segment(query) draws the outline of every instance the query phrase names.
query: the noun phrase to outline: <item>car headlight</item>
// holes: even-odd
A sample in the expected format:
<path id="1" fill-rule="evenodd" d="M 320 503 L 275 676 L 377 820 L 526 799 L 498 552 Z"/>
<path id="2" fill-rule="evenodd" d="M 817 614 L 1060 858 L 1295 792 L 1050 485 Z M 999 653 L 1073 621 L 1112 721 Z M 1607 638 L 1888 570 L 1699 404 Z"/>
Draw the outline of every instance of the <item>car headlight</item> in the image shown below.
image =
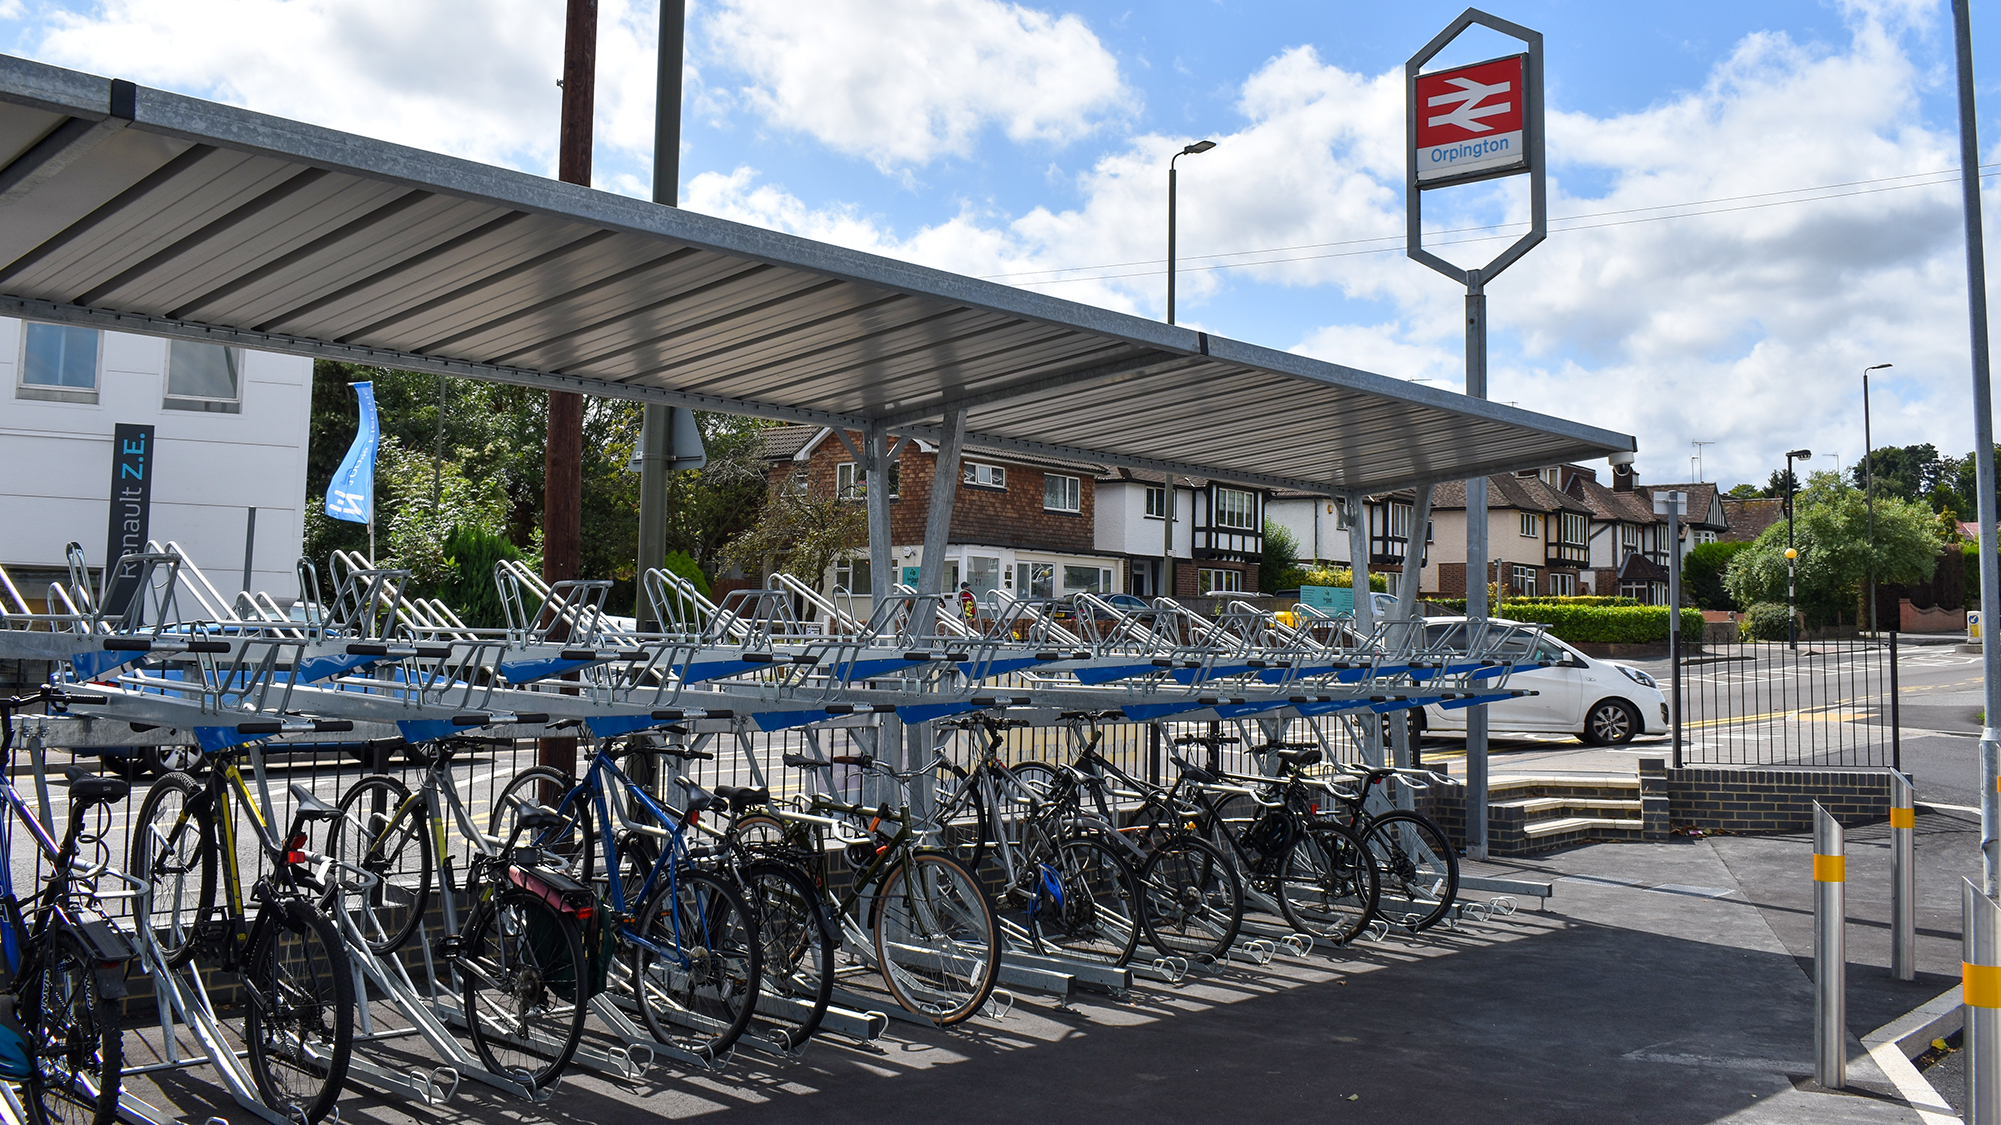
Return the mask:
<path id="1" fill-rule="evenodd" d="M 1618 665 L 1620 671 L 1636 683 L 1651 688 L 1656 688 L 1657 684 L 1650 675 L 1638 669 L 1624 665 Z"/>

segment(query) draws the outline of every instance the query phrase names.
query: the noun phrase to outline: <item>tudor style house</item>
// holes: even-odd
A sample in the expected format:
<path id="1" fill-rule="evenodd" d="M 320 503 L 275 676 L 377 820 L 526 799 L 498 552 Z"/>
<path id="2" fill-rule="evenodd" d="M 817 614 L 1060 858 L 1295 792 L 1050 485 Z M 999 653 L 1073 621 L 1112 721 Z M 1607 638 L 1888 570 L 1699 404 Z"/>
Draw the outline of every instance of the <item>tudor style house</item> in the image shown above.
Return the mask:
<path id="1" fill-rule="evenodd" d="M 1292 534 L 1302 566 L 1351 565 L 1351 542 L 1347 504 L 1322 495 L 1291 491 L 1277 491 L 1270 494 L 1266 509 L 1266 521 Z M 1388 575 L 1390 592 L 1398 592 L 1404 571 L 1414 515 L 1415 495 L 1407 491 L 1367 497 L 1365 501 L 1370 571 Z M 1425 528 L 1428 543 L 1431 528 Z"/>
<path id="2" fill-rule="evenodd" d="M 1097 543 L 1099 550 L 1120 556 L 1127 575 L 1127 591 L 1146 598 L 1165 592 L 1182 597 L 1256 592 L 1270 493 L 1199 478 L 1175 477 L 1170 481 L 1157 474 L 1121 469 L 1106 469 L 1095 479 Z M 1171 551 L 1167 536 L 1173 534 Z"/>
<path id="3" fill-rule="evenodd" d="M 1567 596 L 1587 592 L 1584 574 L 1588 563 L 1592 513 L 1586 502 L 1566 489 L 1573 474 L 1590 472 L 1566 464 L 1528 472 L 1488 477 L 1488 582 L 1507 594 Z M 1432 530 L 1434 540 L 1423 572 L 1421 590 L 1446 597 L 1465 597 L 1468 585 L 1465 567 L 1466 525 L 1466 490 L 1463 482 L 1447 482 L 1434 488 Z"/>
<path id="4" fill-rule="evenodd" d="M 1683 491 L 1688 497 L 1679 549 L 1683 557 L 1699 543 L 1713 542 L 1730 530 L 1725 508 L 1714 483 L 1692 483 L 1640 486 L 1631 465 L 1613 465 L 1611 487 L 1602 486 L 1591 471 L 1577 468 L 1569 484 L 1573 493 L 1590 507 L 1593 522 L 1590 557 L 1590 591 L 1602 595 L 1633 597 L 1645 605 L 1667 603 L 1671 543 L 1667 517 L 1654 512 L 1654 492 Z"/>
<path id="5" fill-rule="evenodd" d="M 1077 592 L 1116 593 L 1125 591 L 1125 560 L 1098 548 L 1095 482 L 1103 467 L 987 451 L 970 445 L 964 450 L 946 551 L 948 589 L 967 581 L 977 594 L 997 589 L 1023 597 L 1055 597 Z M 764 451 L 773 488 L 801 487 L 863 505 L 869 483 L 846 445 L 828 427 L 784 426 L 763 431 Z M 922 557 L 928 502 L 936 471 L 936 447 L 910 440 L 889 465 L 892 556 L 899 570 L 891 581 L 914 585 Z M 843 591 L 860 599 L 878 592 L 866 547 L 861 547 L 817 577 L 822 591 Z M 859 449 L 863 435 L 851 431 L 847 439 Z"/>

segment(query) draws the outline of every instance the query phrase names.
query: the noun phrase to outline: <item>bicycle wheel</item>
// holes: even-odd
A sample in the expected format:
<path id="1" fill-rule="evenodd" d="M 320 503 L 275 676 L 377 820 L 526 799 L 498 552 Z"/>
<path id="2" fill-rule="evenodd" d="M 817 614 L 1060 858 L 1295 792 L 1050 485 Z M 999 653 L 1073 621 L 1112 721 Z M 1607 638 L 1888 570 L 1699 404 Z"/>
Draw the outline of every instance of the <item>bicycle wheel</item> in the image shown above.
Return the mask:
<path id="1" fill-rule="evenodd" d="M 761 945 L 752 915 L 741 894 L 727 882 L 706 872 L 680 869 L 656 893 L 637 920 L 639 941 L 629 942 L 632 986 L 647 1026 L 656 1040 L 708 1058 L 720 1057 L 730 1049 L 753 1019 L 762 969 Z"/>
<path id="2" fill-rule="evenodd" d="M 465 1018 L 476 1051 L 486 1069 L 538 1090 L 553 1085 L 571 1058 L 582 1036 L 589 999 L 590 974 L 576 920 L 534 893 L 507 885 L 476 909 L 467 923 L 454 966 L 460 976 Z"/>
<path id="3" fill-rule="evenodd" d="M 169 773 L 153 783 L 132 826 L 130 874 L 147 883 L 149 892 L 137 905 L 169 967 L 182 967 L 193 957 L 195 924 L 209 916 L 216 895 L 217 863 L 212 805 L 203 785 L 184 773 Z"/>
<path id="4" fill-rule="evenodd" d="M 874 905 L 872 922 L 877 960 L 891 995 L 904 1008 L 947 1026 L 975 1015 L 992 992 L 997 977 L 1000 946 L 999 926 L 992 908 L 975 875 L 963 864 L 939 851 L 910 853 L 882 880 Z"/>
<path id="5" fill-rule="evenodd" d="M 1040 954 L 1060 953 L 1081 959 L 1123 965 L 1129 961 L 1141 934 L 1141 891 L 1129 866 L 1111 847 L 1094 837 L 1076 837 L 1058 843 L 1054 854 L 1037 865 L 1036 880 L 1026 912 L 1032 937 Z"/>
<path id="6" fill-rule="evenodd" d="M 836 939 L 820 894 L 809 876 L 794 865 L 771 860 L 755 860 L 741 866 L 741 888 L 755 919 L 762 965 L 754 1025 L 775 1035 L 787 1048 L 796 1048 L 808 1040 L 819 1027 L 830 1001 L 834 980 Z"/>
<path id="7" fill-rule="evenodd" d="M 939 827 L 939 845 L 970 868 L 977 869 L 985 857 L 992 835 L 992 823 L 990 811 L 981 793 L 977 774 L 967 776 L 949 775 L 956 783 L 956 789 L 938 794 L 932 819 Z"/>
<path id="8" fill-rule="evenodd" d="M 116 1120 L 122 1062 L 122 1036 L 117 1015 L 101 995 L 95 973 L 95 962 L 75 937 L 63 930 L 52 930 L 44 940 L 40 966 L 21 986 L 19 1020 L 29 1035 L 30 1067 L 24 1083 L 30 1120 L 38 1125 L 109 1125 Z"/>
<path id="9" fill-rule="evenodd" d="M 1381 890 L 1378 912 L 1388 921 L 1417 933 L 1432 927 L 1447 915 L 1456 897 L 1459 875 L 1455 851 L 1436 824 L 1416 812 L 1395 810 L 1371 821 L 1361 838 L 1377 869 Z"/>
<path id="10" fill-rule="evenodd" d="M 255 924 L 254 941 L 241 973 L 245 994 L 243 1036 L 247 1046 L 249 1066 L 264 1104 L 287 1119 L 317 1122 L 331 1110 L 347 1074 L 351 1054 L 355 997 L 348 959 L 332 922 L 312 904 L 293 898 L 267 904 Z"/>
<path id="11" fill-rule="evenodd" d="M 1208 841 L 1184 832 L 1160 839 L 1139 872 L 1145 929 L 1150 944 L 1164 955 L 1211 961 L 1223 957 L 1236 941 L 1244 911 L 1241 879 L 1225 855 Z"/>
<path id="12" fill-rule="evenodd" d="M 384 775 L 363 776 L 342 795 L 328 832 L 327 850 L 334 858 L 373 873 L 379 881 L 373 888 L 344 895 L 346 909 L 358 924 L 370 951 L 385 956 L 403 945 L 415 931 L 427 907 L 433 879 L 433 859 L 427 811 L 421 803 L 411 803 L 409 790 L 398 779 Z"/>
<path id="13" fill-rule="evenodd" d="M 519 772 L 495 795 L 487 831 L 504 843 L 513 832 L 515 812 L 526 803 L 541 804 L 553 809 L 578 785 L 576 781 L 554 767 L 536 766 Z M 587 884 L 592 879 L 596 862 L 595 835 L 588 795 L 580 793 L 565 812 L 568 822 L 565 827 L 546 829 L 532 836 L 525 834 L 517 843 L 536 845 L 567 868 L 568 872 Z"/>
<path id="14" fill-rule="evenodd" d="M 1352 833 L 1337 825 L 1325 822 L 1312 825 L 1299 834 L 1284 856 L 1278 899 L 1285 920 L 1296 930 L 1341 946 L 1360 935 L 1375 915 L 1379 892 L 1376 868 Z"/>

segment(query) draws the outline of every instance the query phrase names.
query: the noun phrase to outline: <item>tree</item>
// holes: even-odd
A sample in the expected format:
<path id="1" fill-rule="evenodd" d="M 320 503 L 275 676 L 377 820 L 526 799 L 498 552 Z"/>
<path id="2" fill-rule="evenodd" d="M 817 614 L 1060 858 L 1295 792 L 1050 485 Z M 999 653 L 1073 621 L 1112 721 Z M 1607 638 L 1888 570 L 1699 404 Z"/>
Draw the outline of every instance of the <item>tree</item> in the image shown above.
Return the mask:
<path id="1" fill-rule="evenodd" d="M 813 493 L 804 469 L 795 470 L 782 484 L 772 489 L 756 523 L 723 547 L 718 558 L 741 569 L 747 574 L 759 577 L 784 570 L 818 589 L 826 571 L 838 556 L 869 543 L 865 506 L 836 498 L 831 492 Z"/>
<path id="2" fill-rule="evenodd" d="M 1683 561 L 1682 575 L 1684 595 L 1702 609 L 1727 610 L 1740 608 L 1725 586 L 1724 576 L 1733 557 L 1750 545 L 1742 542 L 1714 542 L 1696 545 Z"/>
<path id="3" fill-rule="evenodd" d="M 1739 483 L 1728 490 L 1725 495 L 1738 499 L 1754 499 L 1766 496 L 1765 491 L 1749 483 Z"/>
<path id="4" fill-rule="evenodd" d="M 1264 526 L 1264 541 L 1258 575 L 1258 590 L 1266 594 L 1299 585 L 1298 548 L 1296 539 L 1288 529 L 1281 525 L 1267 520 Z"/>
<path id="5" fill-rule="evenodd" d="M 1848 470 L 1854 487 L 1864 487 L 1873 471 L 1875 494 L 1879 499 L 1886 496 L 1912 502 L 1928 501 L 1944 481 L 1942 474 L 1947 466 L 1931 443 L 1903 447 L 1882 447 L 1869 454 L 1866 463 L 1860 459 Z"/>
<path id="6" fill-rule="evenodd" d="M 1798 571 L 1796 603 L 1813 627 L 1830 624 L 1853 612 L 1872 565 L 1878 583 L 1905 583 L 1930 581 L 1942 541 L 1934 514 L 1926 505 L 1879 496 L 1876 503 L 1874 549 L 1870 546 L 1868 510 L 1862 492 L 1845 487 L 1834 472 L 1815 472 L 1799 495 L 1795 517 Z M 1786 601 L 1786 523 L 1780 520 L 1734 557 L 1723 575 L 1727 592 L 1740 605 Z"/>
<path id="7" fill-rule="evenodd" d="M 1788 495 L 1789 487 L 1796 491 L 1798 487 L 1797 476 L 1790 470 L 1773 470 L 1761 495 L 1768 498 L 1782 498 Z"/>

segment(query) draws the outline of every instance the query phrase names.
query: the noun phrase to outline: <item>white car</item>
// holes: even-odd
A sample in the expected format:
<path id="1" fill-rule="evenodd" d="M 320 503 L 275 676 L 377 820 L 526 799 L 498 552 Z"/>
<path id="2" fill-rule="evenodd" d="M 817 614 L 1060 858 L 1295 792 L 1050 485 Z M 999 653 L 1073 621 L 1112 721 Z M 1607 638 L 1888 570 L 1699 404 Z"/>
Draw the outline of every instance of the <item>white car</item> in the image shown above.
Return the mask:
<path id="1" fill-rule="evenodd" d="M 1489 704 L 1489 730 L 1496 733 L 1559 732 L 1574 734 L 1587 744 L 1622 744 L 1641 734 L 1666 734 L 1670 723 L 1666 699 L 1649 674 L 1626 664 L 1587 656 L 1560 640 L 1546 636 L 1537 641 L 1531 660 L 1549 662 L 1548 667 L 1516 671 L 1505 682 L 1506 689 L 1531 689 L 1537 693 Z M 1415 716 L 1422 729 L 1435 733 L 1464 733 L 1467 709 L 1448 709 L 1432 703 Z M 1427 631 L 1437 638 L 1464 618 L 1428 618 Z"/>

